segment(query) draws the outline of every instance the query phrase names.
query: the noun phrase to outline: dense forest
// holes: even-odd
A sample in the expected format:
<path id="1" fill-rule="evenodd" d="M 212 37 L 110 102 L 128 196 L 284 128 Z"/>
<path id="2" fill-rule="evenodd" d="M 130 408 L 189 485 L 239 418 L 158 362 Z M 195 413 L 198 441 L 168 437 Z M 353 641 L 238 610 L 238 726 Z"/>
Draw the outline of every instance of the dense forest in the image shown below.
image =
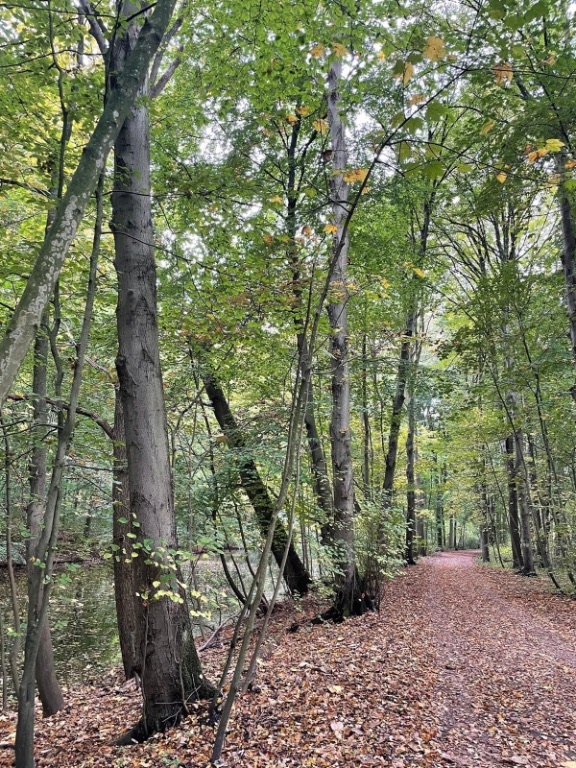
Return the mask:
<path id="1" fill-rule="evenodd" d="M 47 717 L 67 706 L 54 660 L 50 602 L 75 576 L 62 562 L 104 560 L 113 590 L 123 671 L 141 690 L 141 714 L 115 735 L 118 745 L 139 743 L 180 723 L 195 702 L 205 702 L 214 731 L 212 762 L 220 761 L 235 701 L 253 685 L 278 603 L 315 601 L 309 627 L 347 625 L 385 613 L 388 584 L 437 551 L 478 549 L 481 562 L 549 583 L 551 596 L 576 592 L 576 147 L 576 55 L 573 5 L 562 0 L 467 0 L 425 3 L 351 1 L 229 2 L 19 0 L 0 5 L 0 357 L 1 555 L 5 573 L 0 628 L 4 710 L 17 706 L 16 767 L 33 768 L 36 694 Z M 228 648 L 217 676 L 205 674 L 197 648 L 228 625 Z"/>

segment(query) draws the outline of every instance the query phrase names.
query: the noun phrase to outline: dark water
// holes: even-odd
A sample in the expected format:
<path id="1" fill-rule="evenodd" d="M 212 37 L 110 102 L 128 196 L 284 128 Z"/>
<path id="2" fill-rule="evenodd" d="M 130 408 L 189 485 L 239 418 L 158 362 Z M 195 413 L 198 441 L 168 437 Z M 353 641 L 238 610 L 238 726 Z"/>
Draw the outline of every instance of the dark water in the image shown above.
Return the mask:
<path id="1" fill-rule="evenodd" d="M 112 570 L 111 566 L 98 564 L 80 566 L 68 566 L 55 574 L 55 582 L 51 597 L 49 613 L 57 671 L 62 684 L 71 685 L 91 679 L 104 670 L 112 668 L 120 662 L 115 613 Z M 5 628 L 11 628 L 13 623 L 6 571 L 0 575 L 0 596 Z M 26 587 L 26 578 L 24 572 L 18 570 L 16 575 L 21 617 L 24 622 Z"/>
<path id="2" fill-rule="evenodd" d="M 51 596 L 49 613 L 57 673 L 62 685 L 74 685 L 94 679 L 102 672 L 121 665 L 121 661 L 117 632 L 113 586 L 113 573 L 111 563 L 67 566 L 58 570 Z M 197 635 L 209 635 L 212 629 L 238 610 L 238 605 L 223 577 L 218 559 L 198 559 L 194 566 L 194 572 L 189 576 L 192 619 Z M 0 571 L 0 609 L 3 615 L 5 629 L 11 630 L 13 622 L 6 570 Z M 26 575 L 19 569 L 16 574 L 21 618 L 24 622 L 26 596 Z M 238 564 L 246 589 L 250 584 L 250 576 L 246 564 Z M 267 591 L 271 596 L 273 586 L 271 573 L 268 578 Z"/>

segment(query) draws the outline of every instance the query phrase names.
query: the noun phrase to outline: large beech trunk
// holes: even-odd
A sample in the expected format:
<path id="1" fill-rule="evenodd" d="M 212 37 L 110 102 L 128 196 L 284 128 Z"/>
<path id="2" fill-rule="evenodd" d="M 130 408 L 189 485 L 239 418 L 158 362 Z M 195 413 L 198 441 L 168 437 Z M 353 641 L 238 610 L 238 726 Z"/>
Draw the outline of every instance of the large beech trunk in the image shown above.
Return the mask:
<path id="1" fill-rule="evenodd" d="M 347 167 L 347 155 L 344 126 L 339 113 L 341 62 L 338 58 L 331 66 L 328 78 L 329 91 L 328 106 L 328 118 L 332 143 L 332 160 L 334 172 L 330 186 L 333 222 L 337 229 L 334 239 L 336 261 L 332 275 L 327 309 L 331 329 L 330 346 L 332 365 L 332 410 L 330 426 L 334 499 L 334 542 L 337 553 L 336 596 L 333 613 L 337 617 L 362 614 L 368 608 L 362 582 L 359 576 L 356 561 L 354 525 L 354 484 L 351 451 L 350 398 L 350 372 L 348 342 L 348 302 L 347 277 L 348 239 L 344 229 L 347 216 L 348 188 L 341 171 Z"/>
<path id="2" fill-rule="evenodd" d="M 144 627 L 136 634 L 140 647 L 135 649 L 134 663 L 141 659 L 140 675 L 144 702 L 142 720 L 119 741 L 141 740 L 178 722 L 187 710 L 187 702 L 209 694 L 210 690 L 204 679 L 191 632 L 190 617 L 177 566 L 171 554 L 177 547 L 165 404 L 159 354 L 156 282 L 151 207 L 148 109 L 144 101 L 136 106 L 123 125 L 115 145 L 115 188 L 112 196 L 115 263 L 118 279 L 117 318 L 119 349 L 116 361 L 125 426 L 131 521 L 137 523 L 138 537 L 135 547 L 139 553 L 133 560 L 134 586 L 142 603 Z M 111 72 L 120 73 L 137 40 L 139 27 L 132 21 L 112 50 Z M 136 14 L 140 6 L 124 3 L 120 12 L 126 19 Z M 148 96 L 146 81 L 138 94 L 143 100 Z"/>
<path id="3" fill-rule="evenodd" d="M 112 488 L 113 520 L 114 580 L 115 601 L 120 647 L 125 675 L 128 680 L 140 674 L 143 666 L 142 654 L 145 613 L 142 601 L 136 598 L 135 574 L 132 565 L 135 540 L 138 534 L 138 525 L 132 514 L 130 506 L 130 492 L 127 461 L 124 414 L 118 386 L 115 391 L 115 408 L 113 432 L 113 483 Z"/>
<path id="4" fill-rule="evenodd" d="M 225 395 L 214 377 L 204 369 L 201 376 L 216 418 L 223 433 L 228 439 L 231 447 L 238 450 L 238 470 L 242 486 L 254 509 L 262 536 L 266 538 L 274 513 L 274 503 L 265 484 L 262 480 L 255 462 L 249 454 L 245 440 L 232 413 Z M 283 575 L 287 587 L 292 594 L 307 594 L 311 579 L 292 542 L 290 542 Z M 280 567 L 283 559 L 288 537 L 285 527 L 278 519 L 275 525 L 272 546 L 272 552 L 276 562 Z"/>

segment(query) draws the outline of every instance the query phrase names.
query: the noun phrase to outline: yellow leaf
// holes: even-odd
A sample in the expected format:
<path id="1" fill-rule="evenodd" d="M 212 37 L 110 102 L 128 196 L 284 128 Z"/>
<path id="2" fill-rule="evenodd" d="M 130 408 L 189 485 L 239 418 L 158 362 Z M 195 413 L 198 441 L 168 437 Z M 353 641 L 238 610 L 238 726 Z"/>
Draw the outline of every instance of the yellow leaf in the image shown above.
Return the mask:
<path id="1" fill-rule="evenodd" d="M 402 71 L 395 74 L 392 76 L 396 79 L 401 79 L 403 85 L 407 85 L 412 78 L 414 74 L 414 66 L 409 62 L 405 62 Z"/>
<path id="2" fill-rule="evenodd" d="M 490 120 L 482 126 L 481 131 L 480 130 L 481 135 L 486 135 L 494 128 L 495 124 L 496 124 L 494 120 Z"/>
<path id="3" fill-rule="evenodd" d="M 424 271 L 422 269 L 415 267 L 413 267 L 413 271 L 418 277 L 423 278 L 426 276 Z"/>
<path id="4" fill-rule="evenodd" d="M 332 224 L 327 224 L 324 228 L 324 232 L 327 234 L 337 234 L 338 230 L 338 226 L 336 224 L 330 223 Z"/>
<path id="5" fill-rule="evenodd" d="M 270 245 L 272 244 L 274 239 L 272 235 L 268 234 L 265 234 L 263 238 L 264 242 L 268 245 Z"/>
<path id="6" fill-rule="evenodd" d="M 503 172 L 497 174 L 496 179 L 502 184 L 506 181 L 507 177 L 507 174 Z"/>
<path id="7" fill-rule="evenodd" d="M 318 119 L 313 122 L 313 128 L 319 133 L 323 135 L 327 133 L 329 129 L 329 125 L 326 120 L 322 119 Z"/>
<path id="8" fill-rule="evenodd" d="M 311 49 L 310 53 L 312 57 L 318 58 L 322 56 L 324 52 L 324 46 L 321 44 L 317 44 Z"/>
<path id="9" fill-rule="evenodd" d="M 291 125 L 295 125 L 298 121 L 298 117 L 294 114 L 287 114 L 286 117 L 286 121 Z"/>
<path id="10" fill-rule="evenodd" d="M 343 178 L 347 183 L 362 182 L 365 180 L 368 174 L 368 169 L 353 169 L 343 173 Z"/>
<path id="11" fill-rule="evenodd" d="M 550 51 L 549 54 L 548 58 L 544 59 L 541 63 L 544 65 L 548 66 L 552 66 L 556 63 L 557 59 L 557 53 L 554 51 Z M 575 765 L 576 767 L 576 762 Z"/>
<path id="12" fill-rule="evenodd" d="M 443 40 L 437 37 L 432 36 L 427 39 L 427 43 L 423 53 L 424 57 L 432 61 L 438 61 L 446 56 L 445 44 Z"/>
<path id="13" fill-rule="evenodd" d="M 379 61 L 383 61 L 387 59 L 386 55 L 383 51 L 379 51 L 377 54 L 377 58 Z"/>
<path id="14" fill-rule="evenodd" d="M 270 201 L 271 203 L 276 204 L 281 204 L 284 202 L 282 197 L 278 195 L 277 195 L 273 197 L 272 197 Z"/>
<path id="15" fill-rule="evenodd" d="M 152 586 L 155 588 L 159 587 L 161 582 L 157 580 L 152 582 Z"/>
<path id="16" fill-rule="evenodd" d="M 511 82 L 513 78 L 513 68 L 509 62 L 501 62 L 494 67 L 494 71 L 496 78 L 496 83 L 501 84 L 507 82 Z"/>
<path id="17" fill-rule="evenodd" d="M 297 114 L 298 114 L 302 116 L 306 116 L 310 114 L 310 108 L 306 107 L 301 107 L 296 110 Z"/>
<path id="18" fill-rule="evenodd" d="M 381 285 L 386 289 L 387 289 L 390 287 L 390 283 L 387 279 L 383 278 L 381 278 L 380 281 Z"/>
<path id="19" fill-rule="evenodd" d="M 422 103 L 425 99 L 424 95 L 422 94 L 415 94 L 409 99 L 408 104 L 409 106 L 413 106 Z"/>
<path id="20" fill-rule="evenodd" d="M 576 167 L 576 160 L 570 160 L 565 163 L 565 168 L 570 169 Z"/>
<path id="21" fill-rule="evenodd" d="M 531 164 L 535 162 L 540 156 L 539 151 L 533 151 L 528 153 L 527 158 L 529 163 Z"/>
<path id="22" fill-rule="evenodd" d="M 565 143 L 557 139 L 548 139 L 545 144 L 545 149 L 550 152 L 555 152 L 560 151 L 561 148 L 565 146 Z"/>
<path id="23" fill-rule="evenodd" d="M 576 768 L 576 761 L 564 761 L 566 762 L 562 763 L 562 768 Z"/>
<path id="24" fill-rule="evenodd" d="M 333 53 L 335 57 L 341 58 L 346 55 L 349 51 L 348 50 L 345 46 L 340 43 L 335 43 L 332 47 Z"/>

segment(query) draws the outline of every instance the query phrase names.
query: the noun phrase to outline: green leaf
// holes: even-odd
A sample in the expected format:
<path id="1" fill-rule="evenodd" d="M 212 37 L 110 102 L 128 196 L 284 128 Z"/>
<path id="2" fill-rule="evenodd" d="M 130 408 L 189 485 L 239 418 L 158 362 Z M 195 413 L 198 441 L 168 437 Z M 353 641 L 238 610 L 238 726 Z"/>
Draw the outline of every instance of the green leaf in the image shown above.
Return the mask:
<path id="1" fill-rule="evenodd" d="M 412 150 L 410 144 L 406 142 L 401 142 L 399 146 L 399 160 L 404 161 L 410 159 L 412 155 Z"/>
<path id="2" fill-rule="evenodd" d="M 547 0 L 540 0 L 536 4 L 529 9 L 524 15 L 524 22 L 527 23 L 534 20 L 538 18 L 546 17 L 548 15 L 549 7 Z"/>
<path id="3" fill-rule="evenodd" d="M 488 14 L 491 18 L 496 20 L 503 19 L 506 15 L 506 8 L 505 3 L 500 0 L 490 0 L 488 10 Z"/>
<path id="4" fill-rule="evenodd" d="M 431 162 L 423 168 L 422 172 L 425 177 L 433 180 L 439 178 L 443 176 L 445 172 L 445 168 L 442 162 L 436 161 Z"/>
<path id="5" fill-rule="evenodd" d="M 426 111 L 426 116 L 428 120 L 433 122 L 437 121 L 447 114 L 448 108 L 444 105 L 438 102 L 434 101 L 429 104 Z"/>
<path id="6" fill-rule="evenodd" d="M 505 18 L 503 22 L 504 26 L 513 31 L 517 31 L 523 26 L 524 22 L 524 17 L 518 14 L 514 14 Z"/>
<path id="7" fill-rule="evenodd" d="M 424 121 L 419 117 L 412 117 L 407 121 L 405 126 L 408 131 L 413 135 L 415 134 L 424 127 Z"/>

